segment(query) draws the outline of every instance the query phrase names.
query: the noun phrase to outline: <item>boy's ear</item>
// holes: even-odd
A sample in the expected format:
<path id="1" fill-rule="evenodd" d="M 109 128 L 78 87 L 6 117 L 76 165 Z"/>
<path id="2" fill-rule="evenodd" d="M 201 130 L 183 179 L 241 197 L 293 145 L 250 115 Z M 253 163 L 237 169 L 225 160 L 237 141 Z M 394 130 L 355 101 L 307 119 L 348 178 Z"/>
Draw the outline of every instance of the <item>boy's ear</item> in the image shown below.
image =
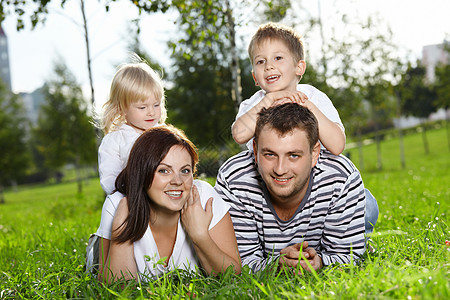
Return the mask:
<path id="1" fill-rule="evenodd" d="M 299 76 L 303 76 L 306 70 L 306 62 L 304 60 L 300 60 L 297 64 L 296 71 L 296 75 Z"/>
<path id="2" fill-rule="evenodd" d="M 258 82 L 257 82 L 253 69 L 251 73 L 252 73 L 253 80 L 254 78 L 255 86 L 259 86 Z"/>

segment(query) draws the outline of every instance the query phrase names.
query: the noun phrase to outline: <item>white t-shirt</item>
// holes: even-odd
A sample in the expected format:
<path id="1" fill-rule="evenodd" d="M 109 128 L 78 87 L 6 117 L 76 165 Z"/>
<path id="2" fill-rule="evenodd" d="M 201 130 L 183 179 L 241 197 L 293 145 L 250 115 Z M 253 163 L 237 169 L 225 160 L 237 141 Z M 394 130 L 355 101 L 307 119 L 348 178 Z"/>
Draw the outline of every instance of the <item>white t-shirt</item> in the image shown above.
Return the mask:
<path id="1" fill-rule="evenodd" d="M 134 254 L 138 270 L 141 275 L 145 274 L 150 277 L 178 268 L 189 270 L 195 270 L 195 266 L 199 266 L 199 261 L 195 253 L 192 243 L 188 237 L 179 220 L 176 240 L 172 254 L 166 267 L 160 264 L 156 264 L 160 258 L 157 247 L 149 226 L 143 237 L 138 241 L 134 243 Z M 193 180 L 199 192 L 202 207 L 204 208 L 208 199 L 213 197 L 213 216 L 209 228 L 210 231 L 225 215 L 229 209 L 229 205 L 223 201 L 223 200 L 209 183 L 199 180 Z M 111 240 L 112 226 L 112 222 L 117 208 L 120 201 L 124 196 L 118 192 L 107 196 L 102 209 L 101 223 L 95 235 Z M 143 280 L 149 279 L 143 276 Z"/>
<path id="2" fill-rule="evenodd" d="M 316 88 L 310 85 L 306 84 L 297 84 L 297 90 L 302 92 L 308 97 L 308 101 L 310 101 L 317 106 L 317 107 L 330 121 L 340 124 L 344 128 L 339 116 L 338 112 L 331 101 L 326 94 L 322 92 Z M 262 90 L 256 92 L 252 97 L 241 102 L 238 113 L 235 118 L 237 119 L 246 113 L 251 109 L 263 99 L 266 93 Z M 251 151 L 253 151 L 253 137 L 247 144 L 247 148 Z"/>
<path id="3" fill-rule="evenodd" d="M 127 163 L 130 151 L 136 140 L 141 134 L 127 124 L 123 124 L 118 130 L 111 132 L 104 136 L 98 150 L 98 159 L 100 183 L 104 191 L 109 196 L 115 188 L 115 181 L 120 172 L 124 169 Z"/>

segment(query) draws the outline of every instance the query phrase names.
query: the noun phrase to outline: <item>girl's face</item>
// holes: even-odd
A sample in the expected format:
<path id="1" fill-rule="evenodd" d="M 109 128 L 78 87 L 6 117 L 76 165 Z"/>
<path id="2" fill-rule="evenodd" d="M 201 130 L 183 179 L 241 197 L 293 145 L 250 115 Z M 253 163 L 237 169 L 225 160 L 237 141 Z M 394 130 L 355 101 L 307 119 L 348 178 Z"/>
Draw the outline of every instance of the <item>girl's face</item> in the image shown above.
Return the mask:
<path id="1" fill-rule="evenodd" d="M 181 146 L 175 144 L 169 151 L 166 156 L 161 162 L 157 168 L 151 186 L 147 191 L 147 193 L 151 200 L 151 207 L 153 211 L 157 213 L 161 212 L 170 213 L 178 213 L 183 207 L 190 195 L 193 183 L 193 172 L 192 159 L 188 151 Z"/>
<path id="2" fill-rule="evenodd" d="M 126 122 L 129 126 L 133 127 L 136 131 L 141 132 L 153 127 L 160 121 L 161 115 L 161 101 L 152 97 L 145 100 L 130 104 L 128 108 L 124 111 Z"/>

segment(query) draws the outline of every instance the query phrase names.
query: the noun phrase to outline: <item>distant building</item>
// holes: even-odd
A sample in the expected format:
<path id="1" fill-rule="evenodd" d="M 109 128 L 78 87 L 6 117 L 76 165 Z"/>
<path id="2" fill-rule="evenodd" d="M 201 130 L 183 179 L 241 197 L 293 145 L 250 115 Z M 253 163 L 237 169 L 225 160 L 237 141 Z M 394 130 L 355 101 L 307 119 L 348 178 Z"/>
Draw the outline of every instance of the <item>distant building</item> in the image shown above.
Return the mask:
<path id="1" fill-rule="evenodd" d="M 441 63 L 446 64 L 450 63 L 450 41 L 444 41 L 444 43 L 424 46 L 422 50 L 422 63 L 426 70 L 425 78 L 427 82 L 432 83 L 435 79 L 435 69 L 437 65 Z M 419 125 L 423 122 L 423 119 L 411 116 L 406 117 L 395 118 L 393 122 L 395 127 L 406 128 Z M 442 108 L 436 112 L 432 113 L 427 119 L 429 121 L 433 121 L 446 119 L 449 111 Z"/>
<path id="2" fill-rule="evenodd" d="M 7 38 L 5 33 L 3 29 L 0 24 L 0 77 L 8 88 L 10 91 L 11 89 L 11 81 L 10 70 L 9 55 Z"/>
<path id="3" fill-rule="evenodd" d="M 22 97 L 27 116 L 30 121 L 32 125 L 36 125 L 38 120 L 38 116 L 41 105 L 43 104 L 45 100 L 43 91 L 45 87 L 45 85 L 40 88 L 37 89 L 30 93 L 20 93 L 21 98 Z"/>
<path id="4" fill-rule="evenodd" d="M 450 42 L 445 40 L 444 43 L 440 44 L 430 45 L 424 46 L 422 50 L 422 63 L 426 69 L 426 80 L 431 83 L 435 81 L 435 67 L 440 63 L 444 64 L 448 64 L 450 60 L 450 56 L 449 52 Z"/>

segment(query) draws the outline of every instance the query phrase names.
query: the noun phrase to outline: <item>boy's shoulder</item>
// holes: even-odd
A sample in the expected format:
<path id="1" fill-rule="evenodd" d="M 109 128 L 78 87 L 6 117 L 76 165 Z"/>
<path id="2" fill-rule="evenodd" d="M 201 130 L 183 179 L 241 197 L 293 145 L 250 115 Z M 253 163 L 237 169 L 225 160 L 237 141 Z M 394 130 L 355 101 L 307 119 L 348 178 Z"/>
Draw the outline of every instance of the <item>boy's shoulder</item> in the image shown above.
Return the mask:
<path id="1" fill-rule="evenodd" d="M 317 93 L 324 94 L 324 93 L 315 87 L 311 85 L 307 84 L 298 84 L 297 86 L 297 90 L 302 92 L 306 94 L 308 96 L 313 95 Z"/>

